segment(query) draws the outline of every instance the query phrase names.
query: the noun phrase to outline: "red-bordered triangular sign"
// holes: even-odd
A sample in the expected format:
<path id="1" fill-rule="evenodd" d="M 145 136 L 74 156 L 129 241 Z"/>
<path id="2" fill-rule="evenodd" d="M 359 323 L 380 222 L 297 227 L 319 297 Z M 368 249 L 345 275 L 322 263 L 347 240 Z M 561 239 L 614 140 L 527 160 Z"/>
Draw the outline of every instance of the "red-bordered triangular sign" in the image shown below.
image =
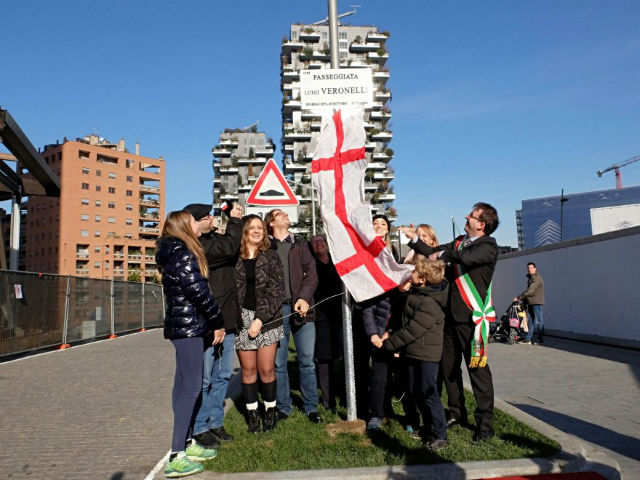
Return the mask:
<path id="1" fill-rule="evenodd" d="M 246 201 L 247 204 L 255 205 L 278 206 L 298 205 L 298 200 L 287 183 L 285 178 L 273 159 L 269 159 L 251 191 Z"/>

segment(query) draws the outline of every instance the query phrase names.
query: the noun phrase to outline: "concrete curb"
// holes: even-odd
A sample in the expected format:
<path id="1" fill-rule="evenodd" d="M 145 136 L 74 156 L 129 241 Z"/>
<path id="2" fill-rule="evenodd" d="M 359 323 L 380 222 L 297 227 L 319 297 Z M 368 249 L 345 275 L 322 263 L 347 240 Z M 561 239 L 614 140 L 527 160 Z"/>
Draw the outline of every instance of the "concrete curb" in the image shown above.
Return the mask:
<path id="1" fill-rule="evenodd" d="M 204 480 L 303 480 L 385 480 L 389 479 L 418 480 L 467 480 L 508 476 L 595 471 L 599 473 L 609 480 L 617 480 L 621 479 L 619 466 L 611 457 L 600 451 L 589 457 L 583 443 L 573 436 L 565 433 L 535 418 L 501 399 L 495 398 L 495 407 L 560 444 L 562 450 L 552 457 L 495 461 L 486 461 L 424 465 L 370 467 L 360 468 L 239 473 L 221 473 L 206 471 L 197 476 Z M 234 374 L 230 382 L 230 391 L 225 408 L 225 413 L 234 406 L 235 390 L 239 394 L 239 374 Z M 161 474 L 155 478 L 165 478 Z"/>

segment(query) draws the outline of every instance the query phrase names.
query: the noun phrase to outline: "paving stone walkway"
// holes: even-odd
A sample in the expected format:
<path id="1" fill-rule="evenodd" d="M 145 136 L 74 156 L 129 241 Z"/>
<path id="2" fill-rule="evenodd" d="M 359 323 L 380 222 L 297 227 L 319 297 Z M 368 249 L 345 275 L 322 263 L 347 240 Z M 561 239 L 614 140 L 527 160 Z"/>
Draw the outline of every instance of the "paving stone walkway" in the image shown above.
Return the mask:
<path id="1" fill-rule="evenodd" d="M 0 364 L 0 404 L 2 408 L 0 420 L 0 469 L 3 478 L 13 479 L 126 480 L 144 479 L 170 447 L 170 434 L 172 426 L 171 393 L 174 369 L 174 352 L 170 342 L 164 340 L 161 328 L 150 331 L 70 348 L 66 350 L 37 355 Z"/>
<path id="2" fill-rule="evenodd" d="M 91 479 L 124 480 L 144 479 L 169 449 L 172 423 L 171 408 L 171 392 L 174 367 L 174 353 L 171 344 L 162 338 L 162 330 L 156 330 L 76 347 L 68 350 L 37 355 L 0 364 L 0 446 L 0 470 L 4 479 Z M 496 395 L 532 415 L 586 442 L 589 452 L 596 457 L 602 450 L 617 461 L 626 480 L 640 478 L 640 405 L 639 401 L 640 352 L 549 338 L 544 346 L 492 345 L 489 357 L 495 380 Z"/>
<path id="3" fill-rule="evenodd" d="M 529 414 L 585 442 L 589 455 L 596 459 L 599 452 L 604 452 L 617 462 L 625 480 L 640 480 L 640 357 L 640 352 L 574 341 L 548 337 L 543 345 L 521 345 L 491 344 L 489 354 L 496 395 Z"/>

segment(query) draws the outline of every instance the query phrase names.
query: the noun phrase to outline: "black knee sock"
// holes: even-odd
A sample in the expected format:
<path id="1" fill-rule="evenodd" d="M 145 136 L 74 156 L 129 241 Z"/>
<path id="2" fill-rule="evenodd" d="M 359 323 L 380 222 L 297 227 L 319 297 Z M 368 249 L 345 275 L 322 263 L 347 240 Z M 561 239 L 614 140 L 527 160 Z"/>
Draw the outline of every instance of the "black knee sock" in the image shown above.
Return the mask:
<path id="1" fill-rule="evenodd" d="M 260 389 L 262 396 L 263 402 L 272 402 L 276 400 L 277 382 L 273 381 L 269 383 L 260 383 Z"/>
<path id="2" fill-rule="evenodd" d="M 258 401 L 258 384 L 259 383 L 255 382 L 250 384 L 242 383 L 242 394 L 246 404 L 250 404 L 254 403 Z"/>

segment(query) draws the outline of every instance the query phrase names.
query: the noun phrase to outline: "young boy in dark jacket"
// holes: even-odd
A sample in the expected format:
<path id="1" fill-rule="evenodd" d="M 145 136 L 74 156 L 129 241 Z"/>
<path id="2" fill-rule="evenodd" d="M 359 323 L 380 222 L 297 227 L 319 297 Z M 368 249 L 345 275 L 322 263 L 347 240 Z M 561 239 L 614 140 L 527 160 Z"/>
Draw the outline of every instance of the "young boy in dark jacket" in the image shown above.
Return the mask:
<path id="1" fill-rule="evenodd" d="M 434 261 L 420 255 L 416 260 L 415 269 L 407 285 L 409 290 L 402 316 L 402 327 L 390 335 L 385 332 L 382 347 L 389 351 L 397 351 L 402 348 L 408 364 L 409 386 L 418 400 L 425 420 L 430 419 L 432 424 L 425 426 L 425 430 L 431 433 L 425 445 L 426 449 L 437 450 L 447 445 L 446 424 L 445 411 L 438 393 L 437 382 L 439 363 L 442 355 L 444 314 L 448 296 L 448 285 L 444 277 L 445 265 L 441 260 Z"/>

